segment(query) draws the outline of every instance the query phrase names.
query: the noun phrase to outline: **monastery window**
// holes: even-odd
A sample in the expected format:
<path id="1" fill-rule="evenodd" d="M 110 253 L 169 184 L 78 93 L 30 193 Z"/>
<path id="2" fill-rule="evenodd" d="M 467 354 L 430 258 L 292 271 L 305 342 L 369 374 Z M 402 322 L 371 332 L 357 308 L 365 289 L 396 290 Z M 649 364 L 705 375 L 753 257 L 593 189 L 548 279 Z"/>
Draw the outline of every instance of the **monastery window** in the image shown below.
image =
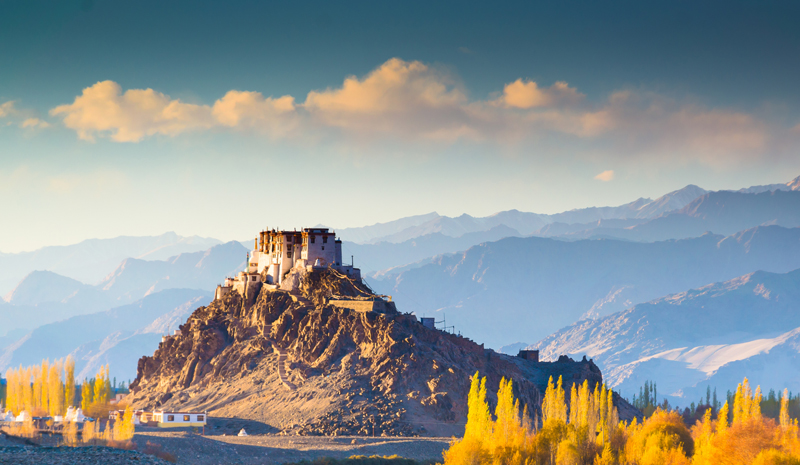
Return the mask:
<path id="1" fill-rule="evenodd" d="M 169 422 L 174 421 L 174 415 L 168 415 L 167 417 L 167 421 Z"/>
<path id="2" fill-rule="evenodd" d="M 290 249 L 287 253 L 287 258 L 290 258 L 291 260 L 292 256 L 292 252 Z"/>
<path id="3" fill-rule="evenodd" d="M 286 240 L 287 240 L 288 243 L 291 243 L 292 241 L 292 236 L 287 236 Z"/>
<path id="4" fill-rule="evenodd" d="M 197 415 L 197 421 L 204 421 L 204 415 Z"/>
<path id="5" fill-rule="evenodd" d="M 312 244 L 315 243 L 315 236 L 313 235 L 310 236 L 310 241 Z"/>
<path id="6" fill-rule="evenodd" d="M 323 238 L 323 243 L 327 243 L 328 237 L 326 236 L 321 237 Z"/>
<path id="7" fill-rule="evenodd" d="M 184 415 L 183 417 L 183 421 L 188 422 L 190 421 L 190 415 Z"/>

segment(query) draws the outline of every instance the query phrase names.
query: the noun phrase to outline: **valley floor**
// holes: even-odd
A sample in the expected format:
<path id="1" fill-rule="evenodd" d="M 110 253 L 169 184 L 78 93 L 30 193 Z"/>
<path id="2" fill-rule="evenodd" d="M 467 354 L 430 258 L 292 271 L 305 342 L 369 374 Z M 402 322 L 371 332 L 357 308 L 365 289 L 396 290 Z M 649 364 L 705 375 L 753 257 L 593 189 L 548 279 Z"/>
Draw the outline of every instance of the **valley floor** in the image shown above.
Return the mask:
<path id="1" fill-rule="evenodd" d="M 341 459 L 356 455 L 399 456 L 412 459 L 442 461 L 442 452 L 447 449 L 452 438 L 411 437 L 317 436 L 298 436 L 280 435 L 267 432 L 268 426 L 254 421 L 230 419 L 212 419 L 203 435 L 185 429 L 167 430 L 156 428 L 137 427 L 133 441 L 136 445 L 136 451 L 127 451 L 103 447 L 56 447 L 60 441 L 60 436 L 45 436 L 29 441 L 19 438 L 10 438 L 0 435 L 0 464 L 11 463 L 19 464 L 26 463 L 169 463 L 138 451 L 154 448 L 173 455 L 179 464 L 280 464 L 326 457 Z M 244 427 L 249 436 L 238 437 L 236 433 Z"/>
<path id="2" fill-rule="evenodd" d="M 325 457 L 341 459 L 356 455 L 377 455 L 386 456 L 395 455 L 418 460 L 442 460 L 442 453 L 448 446 L 451 438 L 393 438 L 309 436 L 251 435 L 245 437 L 216 435 L 204 436 L 187 432 L 157 432 L 137 432 L 134 439 L 141 451 L 148 441 L 161 445 L 162 449 L 176 456 L 179 464 L 279 464 Z"/>

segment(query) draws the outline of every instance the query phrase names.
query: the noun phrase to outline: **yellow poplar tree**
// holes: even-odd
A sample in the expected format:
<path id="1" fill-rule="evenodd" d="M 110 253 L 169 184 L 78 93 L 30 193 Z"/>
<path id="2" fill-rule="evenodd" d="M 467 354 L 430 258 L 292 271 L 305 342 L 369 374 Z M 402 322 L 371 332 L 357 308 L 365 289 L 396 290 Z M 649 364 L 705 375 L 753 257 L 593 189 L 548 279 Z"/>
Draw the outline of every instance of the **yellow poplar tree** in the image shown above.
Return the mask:
<path id="1" fill-rule="evenodd" d="M 724 433 L 728 428 L 729 424 L 728 426 L 729 406 L 727 400 L 721 408 L 718 413 L 717 418 L 718 416 L 717 427 L 717 433 L 720 434 Z"/>
<path id="2" fill-rule="evenodd" d="M 129 440 L 133 438 L 135 432 L 134 417 L 132 408 L 128 405 L 125 410 L 122 421 L 121 434 L 120 440 Z"/>
<path id="3" fill-rule="evenodd" d="M 74 374 L 75 364 L 74 360 L 71 356 L 67 356 L 65 363 L 65 399 L 64 406 L 67 408 L 74 405 L 75 401 L 75 392 L 76 394 Z"/>
<path id="4" fill-rule="evenodd" d="M 575 383 L 573 383 L 570 390 L 569 418 L 569 423 L 576 426 L 579 424 L 580 418 L 580 404 L 577 387 Z"/>
<path id="5" fill-rule="evenodd" d="M 30 412 L 34 409 L 33 388 L 31 382 L 31 376 L 32 370 L 28 367 L 24 369 L 20 366 L 20 370 L 22 373 L 21 382 L 23 390 L 23 409 Z"/>
<path id="6" fill-rule="evenodd" d="M 524 440 L 524 434 L 521 430 L 521 423 L 519 417 L 519 401 L 514 399 L 512 385 L 512 381 L 503 378 L 500 383 L 498 391 L 498 400 L 495 412 L 495 421 L 493 430 L 492 445 L 492 454 L 495 461 L 499 461 L 503 463 L 508 463 L 510 457 L 516 449 L 518 452 L 522 447 Z"/>
<path id="7" fill-rule="evenodd" d="M 759 384 L 757 387 L 750 406 L 750 417 L 760 421 L 761 419 L 761 403 L 763 398 L 761 389 Z"/>
<path id="8" fill-rule="evenodd" d="M 488 462 L 489 453 L 483 441 L 491 437 L 493 424 L 486 397 L 486 378 L 480 378 L 477 371 L 471 381 L 471 385 L 468 397 L 468 404 L 467 423 L 465 427 L 465 433 L 462 439 L 456 439 L 452 441 L 449 448 L 444 453 L 445 463 L 449 465 L 476 465 Z"/>
<path id="9" fill-rule="evenodd" d="M 737 389 L 734 397 L 733 414 L 732 424 L 738 424 L 742 422 L 743 413 L 742 411 L 744 402 L 743 397 L 743 392 L 741 383 L 737 385 Z"/>
<path id="10" fill-rule="evenodd" d="M 780 423 L 781 427 L 785 430 L 790 426 L 791 421 L 789 415 L 789 399 L 788 388 L 785 388 L 781 399 L 780 416 L 779 415 Z"/>
<path id="11" fill-rule="evenodd" d="M 5 374 L 7 386 L 6 397 L 6 408 L 16 413 L 18 409 L 17 404 L 17 389 L 16 372 L 12 369 L 8 369 Z"/>
<path id="12" fill-rule="evenodd" d="M 85 379 L 84 380 L 81 386 L 81 407 L 84 412 L 87 412 L 93 402 L 93 380 Z"/>
<path id="13" fill-rule="evenodd" d="M 44 384 L 42 370 L 40 366 L 33 366 L 31 369 L 33 381 L 32 388 L 33 393 L 32 396 L 33 400 L 34 400 L 32 408 L 40 407 L 43 398 L 43 394 Z"/>
<path id="14" fill-rule="evenodd" d="M 597 436 L 598 444 L 603 444 L 608 442 L 608 412 L 606 406 L 608 401 L 607 398 L 607 393 L 605 384 L 603 384 L 600 391 L 599 404 L 598 403 L 600 417 L 599 422 L 598 434 Z"/>
<path id="15" fill-rule="evenodd" d="M 38 405 L 36 406 L 40 407 L 46 411 L 49 411 L 49 385 L 50 367 L 49 360 L 43 360 L 41 366 L 41 377 L 39 381 L 40 385 L 39 391 L 40 395 L 39 401 L 37 398 Z"/>
<path id="16" fill-rule="evenodd" d="M 63 386 L 61 378 L 61 365 L 60 361 L 56 361 L 50 366 L 50 370 L 48 378 L 48 386 L 49 412 L 51 416 L 60 415 L 64 414 L 64 406 L 63 408 L 64 397 Z"/>

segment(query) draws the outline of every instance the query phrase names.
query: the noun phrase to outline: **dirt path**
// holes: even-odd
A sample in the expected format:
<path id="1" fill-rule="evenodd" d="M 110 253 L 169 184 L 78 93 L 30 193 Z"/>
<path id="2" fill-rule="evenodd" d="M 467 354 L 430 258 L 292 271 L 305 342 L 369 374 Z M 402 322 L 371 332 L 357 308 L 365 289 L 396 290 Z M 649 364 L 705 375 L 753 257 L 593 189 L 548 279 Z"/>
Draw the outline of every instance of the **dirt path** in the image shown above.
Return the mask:
<path id="1" fill-rule="evenodd" d="M 288 373 L 289 370 L 287 352 L 278 346 L 271 337 L 266 337 L 272 346 L 274 351 L 278 354 L 278 358 L 277 365 L 279 377 L 284 386 L 293 391 L 297 390 L 297 386 L 289 380 Z M 271 334 L 272 325 L 265 325 L 265 332 L 267 335 Z"/>

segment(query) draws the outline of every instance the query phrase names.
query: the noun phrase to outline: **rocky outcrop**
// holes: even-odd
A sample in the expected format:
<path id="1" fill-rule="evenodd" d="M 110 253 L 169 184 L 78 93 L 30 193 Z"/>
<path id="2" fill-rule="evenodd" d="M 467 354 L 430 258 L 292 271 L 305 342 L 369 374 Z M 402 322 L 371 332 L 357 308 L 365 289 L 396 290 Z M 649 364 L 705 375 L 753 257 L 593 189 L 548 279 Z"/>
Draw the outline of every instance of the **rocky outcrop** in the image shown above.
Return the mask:
<path id="1" fill-rule="evenodd" d="M 166 339 L 152 357 L 143 357 L 139 362 L 137 379 L 132 383 L 134 407 L 208 410 L 212 416 L 245 418 L 260 421 L 284 433 L 308 434 L 413 435 L 461 435 L 466 418 L 466 402 L 471 376 L 478 370 L 487 380 L 490 402 L 502 377 L 513 379 L 516 395 L 536 412 L 549 376 L 563 374 L 566 382 L 601 381 L 603 376 L 592 362 L 567 360 L 551 363 L 535 363 L 493 352 L 465 338 L 422 326 L 413 315 L 391 311 L 383 312 L 361 312 L 328 304 L 331 299 L 374 296 L 363 284 L 329 270 L 312 272 L 299 278 L 299 286 L 289 291 L 264 287 L 254 299 L 244 300 L 236 291 L 195 311 L 177 334 Z"/>

